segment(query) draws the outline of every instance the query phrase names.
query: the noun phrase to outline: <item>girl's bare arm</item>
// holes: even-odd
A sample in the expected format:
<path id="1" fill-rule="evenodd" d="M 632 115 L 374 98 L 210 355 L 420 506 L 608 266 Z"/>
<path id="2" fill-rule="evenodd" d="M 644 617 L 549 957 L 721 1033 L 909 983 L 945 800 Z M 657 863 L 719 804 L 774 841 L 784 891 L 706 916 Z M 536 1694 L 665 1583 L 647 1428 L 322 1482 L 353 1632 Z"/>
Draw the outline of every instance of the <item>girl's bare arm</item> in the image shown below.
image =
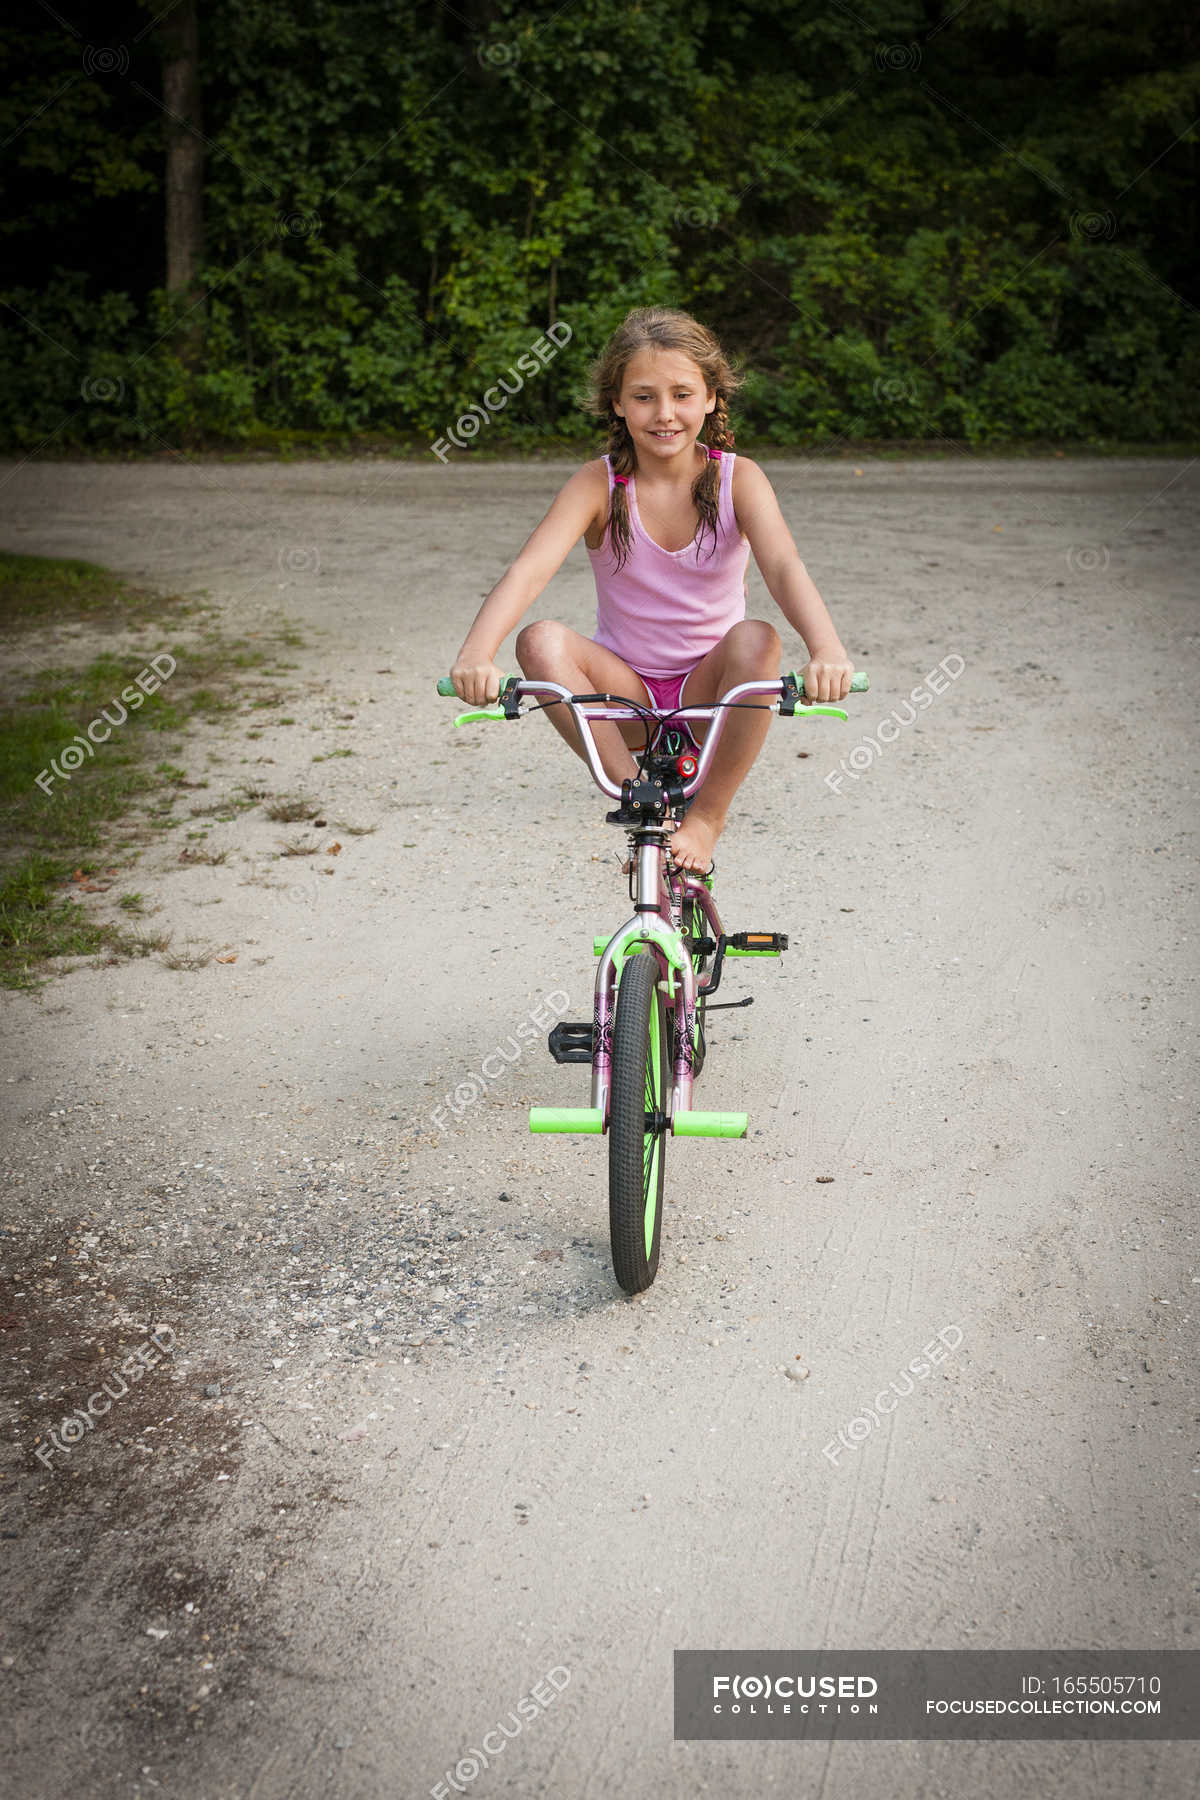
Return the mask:
<path id="1" fill-rule="evenodd" d="M 849 692 L 853 668 L 827 609 L 804 564 L 785 521 L 769 479 L 756 463 L 740 455 L 734 467 L 734 500 L 737 519 L 749 542 L 766 586 L 786 618 L 804 641 L 810 660 L 804 672 L 806 696 L 823 701 L 837 701 Z"/>
<path id="2" fill-rule="evenodd" d="M 607 510 L 607 482 L 602 461 L 586 464 L 567 481 L 504 575 L 485 599 L 450 670 L 457 694 L 473 706 L 493 702 L 499 693 L 500 672 L 493 661 L 497 650 L 562 564 L 571 548 Z"/>

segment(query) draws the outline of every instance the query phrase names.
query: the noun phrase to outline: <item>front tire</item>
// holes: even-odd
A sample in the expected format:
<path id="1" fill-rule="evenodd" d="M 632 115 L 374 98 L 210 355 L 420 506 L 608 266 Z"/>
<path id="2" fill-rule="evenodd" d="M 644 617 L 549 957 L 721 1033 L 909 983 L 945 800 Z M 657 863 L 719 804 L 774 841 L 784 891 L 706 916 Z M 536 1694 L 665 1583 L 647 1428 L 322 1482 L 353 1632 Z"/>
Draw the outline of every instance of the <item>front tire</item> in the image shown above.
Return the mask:
<path id="1" fill-rule="evenodd" d="M 610 1226 L 614 1271 L 619 1285 L 630 1295 L 646 1290 L 654 1280 L 659 1262 L 670 1078 L 666 1000 L 658 988 L 659 970 L 655 956 L 639 951 L 624 961 L 619 978 L 613 1034 L 609 1135 Z"/>

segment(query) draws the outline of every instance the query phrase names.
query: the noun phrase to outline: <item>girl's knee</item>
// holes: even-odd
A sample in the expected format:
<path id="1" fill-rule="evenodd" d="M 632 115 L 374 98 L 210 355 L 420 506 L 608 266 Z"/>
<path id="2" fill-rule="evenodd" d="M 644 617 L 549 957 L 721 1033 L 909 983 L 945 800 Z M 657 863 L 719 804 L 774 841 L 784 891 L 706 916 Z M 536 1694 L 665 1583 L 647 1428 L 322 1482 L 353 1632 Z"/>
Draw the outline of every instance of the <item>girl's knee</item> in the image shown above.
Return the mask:
<path id="1" fill-rule="evenodd" d="M 746 619 L 733 626 L 726 637 L 727 654 L 741 664 L 752 667 L 756 673 L 762 665 L 767 664 L 777 668 L 782 649 L 782 642 L 776 629 L 767 621 Z"/>
<path id="2" fill-rule="evenodd" d="M 523 673 L 528 677 L 540 676 L 550 678 L 554 666 L 561 661 L 564 648 L 565 628 L 555 620 L 540 620 L 527 625 L 518 633 L 515 643 L 516 654 Z"/>

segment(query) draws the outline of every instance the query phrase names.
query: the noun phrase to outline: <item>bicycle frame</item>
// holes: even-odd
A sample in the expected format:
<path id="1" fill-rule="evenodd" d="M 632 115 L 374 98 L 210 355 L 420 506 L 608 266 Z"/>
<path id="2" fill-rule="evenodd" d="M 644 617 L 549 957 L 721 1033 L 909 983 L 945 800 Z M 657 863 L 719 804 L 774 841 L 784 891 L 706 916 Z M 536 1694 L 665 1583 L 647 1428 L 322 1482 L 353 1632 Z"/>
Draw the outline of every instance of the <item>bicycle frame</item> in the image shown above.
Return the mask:
<path id="1" fill-rule="evenodd" d="M 666 851 L 671 824 L 646 824 L 630 828 L 635 848 L 635 914 L 612 935 L 601 956 L 595 982 L 590 1106 L 608 1128 L 612 1057 L 612 1035 L 619 968 L 627 955 L 645 950 L 655 956 L 675 1020 L 670 1122 L 672 1131 L 679 1115 L 691 1113 L 697 1004 L 712 982 L 712 972 L 699 982 L 682 930 L 684 907 L 690 903 L 698 905 L 715 942 L 724 931 L 706 879 L 669 866 Z M 682 784 L 683 799 L 689 800 L 701 786 L 715 756 L 730 706 L 754 696 L 774 696 L 768 710 L 779 711 L 781 680 L 777 677 L 740 684 L 723 695 L 720 703 L 665 711 L 637 710 L 610 699 L 601 703 L 577 701 L 565 687 L 549 681 L 521 680 L 515 689 L 518 696 L 547 696 L 568 706 L 577 727 L 588 767 L 599 789 L 619 801 L 622 788 L 605 772 L 590 726 L 596 722 L 646 721 L 649 715 L 662 722 L 709 721 L 694 777 Z"/>

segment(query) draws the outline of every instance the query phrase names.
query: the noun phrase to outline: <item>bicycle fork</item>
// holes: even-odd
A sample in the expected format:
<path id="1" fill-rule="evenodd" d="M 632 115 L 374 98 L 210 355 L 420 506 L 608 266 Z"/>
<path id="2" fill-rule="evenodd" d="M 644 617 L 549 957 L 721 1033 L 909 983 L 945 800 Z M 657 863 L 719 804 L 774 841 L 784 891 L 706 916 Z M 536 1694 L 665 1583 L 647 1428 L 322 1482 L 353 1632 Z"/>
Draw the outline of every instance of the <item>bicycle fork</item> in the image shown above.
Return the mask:
<path id="1" fill-rule="evenodd" d="M 602 953 L 595 983 L 591 1109 L 607 1126 L 611 1075 L 612 1037 L 620 968 L 627 956 L 645 950 L 655 956 L 673 1002 L 674 1054 L 669 1112 L 670 1129 L 674 1135 L 745 1136 L 747 1125 L 746 1114 L 697 1113 L 692 1106 L 698 993 L 695 967 L 678 925 L 684 899 L 697 901 L 716 938 L 721 934 L 721 923 L 706 884 L 682 873 L 674 886 L 665 878 L 662 830 L 636 842 L 636 915 L 618 930 Z"/>
<path id="2" fill-rule="evenodd" d="M 673 1003 L 674 1051 L 668 1128 L 675 1136 L 745 1137 L 748 1123 L 746 1113 L 697 1112 L 692 1108 L 698 989 L 694 965 L 680 928 L 684 899 L 698 902 L 715 937 L 719 939 L 722 925 L 705 882 L 683 873 L 669 879 L 664 872 L 665 836 L 670 826 L 647 825 L 639 827 L 631 842 L 636 860 L 635 914 L 602 945 L 594 992 L 590 1100 L 589 1108 L 531 1108 L 531 1132 L 603 1134 L 609 1126 L 613 1031 L 621 967 L 629 955 L 647 953 L 655 957 Z"/>

